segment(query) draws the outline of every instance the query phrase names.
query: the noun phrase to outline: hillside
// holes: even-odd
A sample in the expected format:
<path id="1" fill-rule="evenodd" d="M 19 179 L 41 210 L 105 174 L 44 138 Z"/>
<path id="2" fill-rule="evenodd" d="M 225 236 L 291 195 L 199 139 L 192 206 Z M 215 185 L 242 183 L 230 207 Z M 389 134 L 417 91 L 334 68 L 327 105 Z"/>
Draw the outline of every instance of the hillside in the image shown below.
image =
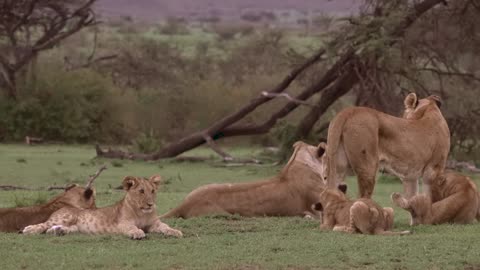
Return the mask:
<path id="1" fill-rule="evenodd" d="M 130 17 L 135 20 L 146 21 L 155 21 L 164 19 L 170 17 L 182 18 L 188 20 L 196 20 L 205 21 L 212 20 L 233 21 L 240 20 L 246 14 L 252 18 L 264 15 L 267 15 L 271 21 L 273 13 L 277 17 L 292 17 L 296 20 L 308 14 L 328 14 L 332 15 L 349 14 L 353 12 L 357 9 L 360 0 L 336 0 L 332 1 L 322 0 L 138 0 L 134 1 L 130 0 L 100 0 L 97 4 L 97 11 L 105 17 L 113 18 L 118 17 Z"/>

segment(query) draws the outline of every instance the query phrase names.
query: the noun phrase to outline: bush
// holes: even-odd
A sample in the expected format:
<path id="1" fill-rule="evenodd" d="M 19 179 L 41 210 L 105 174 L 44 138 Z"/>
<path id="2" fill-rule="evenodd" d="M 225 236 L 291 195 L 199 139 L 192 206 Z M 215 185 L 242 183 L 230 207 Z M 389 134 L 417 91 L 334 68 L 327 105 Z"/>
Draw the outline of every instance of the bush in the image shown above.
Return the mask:
<path id="1" fill-rule="evenodd" d="M 34 85 L 29 85 L 21 89 L 22 97 L 16 102 L 0 97 L 0 112 L 3 116 L 0 122 L 4 130 L 4 139 L 11 140 L 22 140 L 26 135 L 45 138 L 47 140 L 59 140 L 67 142 L 85 142 L 98 139 L 112 137 L 118 138 L 117 128 L 122 125 L 115 118 L 116 111 L 109 104 L 114 94 L 112 90 L 113 86 L 99 75 L 87 70 L 81 70 L 74 72 L 49 74 L 48 70 L 40 75 L 41 80 Z"/>

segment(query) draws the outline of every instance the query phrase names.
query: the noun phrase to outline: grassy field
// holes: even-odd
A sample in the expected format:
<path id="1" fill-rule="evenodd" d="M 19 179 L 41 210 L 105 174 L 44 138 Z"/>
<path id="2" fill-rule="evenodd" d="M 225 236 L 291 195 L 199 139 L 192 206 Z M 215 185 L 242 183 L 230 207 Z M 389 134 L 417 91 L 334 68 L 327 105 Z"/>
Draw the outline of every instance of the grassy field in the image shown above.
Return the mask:
<path id="1" fill-rule="evenodd" d="M 382 236 L 349 235 L 319 231 L 319 222 L 298 218 L 245 218 L 233 217 L 209 217 L 186 220 L 169 219 L 164 221 L 184 232 L 184 239 L 169 238 L 159 235 L 151 235 L 144 241 L 134 241 L 122 236 L 97 236 L 73 235 L 58 237 L 43 235 L 29 237 L 16 234 L 0 234 L 1 269 L 322 269 L 480 269 L 480 225 L 454 226 L 450 225 L 413 227 L 413 235 L 388 237 Z M 159 214 L 178 204 L 188 192 L 200 185 L 215 182 L 236 182 L 249 181 L 274 175 L 281 167 L 245 167 L 223 168 L 215 161 L 203 163 L 177 163 L 169 160 L 147 163 L 142 162 L 99 160 L 93 159 L 95 153 L 92 146 L 40 146 L 0 145 L 0 183 L 33 187 L 44 187 L 74 182 L 83 183 L 87 175 L 93 173 L 100 164 L 106 163 L 110 167 L 97 180 L 97 206 L 105 206 L 121 198 L 123 193 L 114 189 L 126 175 L 149 176 L 157 172 L 168 180 L 157 200 Z M 0 191 L 0 207 L 9 207 L 43 201 L 57 193 L 42 191 Z M 378 181 L 374 198 L 384 206 L 390 206 L 389 193 L 402 190 L 399 181 Z M 396 230 L 408 229 L 408 217 L 405 211 L 396 208 Z M 261 150 L 252 148 L 227 149 L 237 156 L 256 156 Z M 356 196 L 355 182 L 350 178 L 350 196 Z M 195 154 L 211 155 L 207 149 L 198 149 Z"/>

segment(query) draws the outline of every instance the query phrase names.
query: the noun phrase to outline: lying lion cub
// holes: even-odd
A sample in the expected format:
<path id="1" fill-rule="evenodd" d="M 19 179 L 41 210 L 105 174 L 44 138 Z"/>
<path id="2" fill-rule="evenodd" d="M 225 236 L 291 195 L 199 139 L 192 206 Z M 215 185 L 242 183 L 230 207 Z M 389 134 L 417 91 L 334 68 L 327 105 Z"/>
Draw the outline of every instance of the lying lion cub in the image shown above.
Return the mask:
<path id="1" fill-rule="evenodd" d="M 459 223 L 463 224 L 470 223 L 479 218 L 479 197 L 477 188 L 475 184 L 469 177 L 453 172 L 447 172 L 437 179 L 431 187 L 432 193 L 432 198 L 426 195 L 420 194 L 408 199 L 398 193 L 394 193 L 390 196 L 394 204 L 410 212 L 411 216 L 411 225 L 424 224 Z"/>
<path id="2" fill-rule="evenodd" d="M 183 236 L 179 230 L 173 229 L 161 222 L 156 213 L 156 192 L 161 181 L 161 176 L 153 176 L 148 180 L 136 177 L 128 176 L 123 181 L 123 187 L 127 192 L 124 198 L 114 205 L 102 208 L 91 210 L 83 210 L 71 208 L 64 208 L 57 211 L 44 223 L 28 226 L 23 231 L 24 234 L 37 234 L 45 232 L 60 235 L 75 232 L 93 234 L 110 233 L 127 235 L 133 239 L 141 239 L 145 237 L 145 232 L 161 233 L 178 237 Z"/>
<path id="3" fill-rule="evenodd" d="M 409 234 L 410 231 L 395 232 L 389 231 L 393 228 L 394 216 L 393 208 L 383 208 L 371 199 L 362 198 L 355 200 L 349 200 L 342 190 L 332 189 L 329 188 L 320 194 L 320 201 L 315 205 L 315 209 L 322 212 L 322 223 L 320 228 L 326 230 L 340 231 L 350 233 L 376 234 L 383 235 L 400 235 Z"/>

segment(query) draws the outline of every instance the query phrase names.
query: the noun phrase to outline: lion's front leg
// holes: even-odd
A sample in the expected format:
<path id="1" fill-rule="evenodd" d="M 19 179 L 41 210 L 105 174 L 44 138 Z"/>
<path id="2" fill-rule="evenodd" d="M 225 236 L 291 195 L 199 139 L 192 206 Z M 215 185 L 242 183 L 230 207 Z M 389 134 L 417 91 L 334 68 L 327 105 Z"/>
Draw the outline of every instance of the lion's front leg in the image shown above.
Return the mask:
<path id="1" fill-rule="evenodd" d="M 157 218 L 154 223 L 148 230 L 148 232 L 159 233 L 164 233 L 162 234 L 178 237 L 182 237 L 183 235 L 183 233 L 179 230 L 174 229 L 162 222 L 161 222 L 159 218 Z"/>
<path id="2" fill-rule="evenodd" d="M 133 225 L 120 225 L 118 229 L 118 232 L 125 235 L 129 236 L 132 240 L 133 239 L 137 240 L 145 238 L 146 236 L 144 231 Z"/>
<path id="3" fill-rule="evenodd" d="M 335 218 L 334 213 L 332 214 L 333 213 L 329 214 L 325 213 L 324 214 L 322 218 L 322 224 L 320 225 L 320 229 L 323 230 L 331 230 L 334 228 L 335 224 Z"/>

